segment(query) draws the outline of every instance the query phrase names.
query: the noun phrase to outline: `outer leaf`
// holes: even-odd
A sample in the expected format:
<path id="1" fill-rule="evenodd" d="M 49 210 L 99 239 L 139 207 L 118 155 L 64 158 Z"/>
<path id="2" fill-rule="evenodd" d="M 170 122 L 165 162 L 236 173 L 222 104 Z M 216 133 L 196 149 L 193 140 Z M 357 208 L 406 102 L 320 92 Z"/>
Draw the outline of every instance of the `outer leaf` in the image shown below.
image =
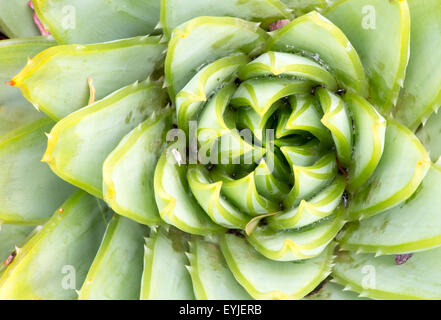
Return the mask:
<path id="1" fill-rule="evenodd" d="M 187 83 L 199 69 L 208 64 L 223 57 L 240 53 L 240 52 L 251 55 L 257 54 L 262 51 L 267 35 L 257 24 L 236 18 L 224 17 L 199 17 L 183 24 L 174 30 L 168 48 L 165 65 L 165 76 L 171 97 L 174 99 L 176 95 Z"/>
<path id="2" fill-rule="evenodd" d="M 315 288 L 321 281 L 325 279 L 330 272 L 330 266 L 333 259 L 332 255 L 335 245 L 329 245 L 327 249 L 318 257 L 299 262 L 269 260 L 255 251 L 249 243 L 242 237 L 231 234 L 226 234 L 222 237 L 221 244 L 221 248 L 228 265 L 236 279 L 248 292 L 254 299 L 300 299 Z"/>
<path id="3" fill-rule="evenodd" d="M 276 31 L 270 33 L 271 38 L 268 44 L 268 49 L 273 51 L 290 52 L 294 52 L 305 51 L 326 63 L 331 69 L 335 73 L 337 81 L 345 88 L 365 96 L 368 89 L 363 67 L 356 51 L 351 44 L 342 31 L 326 18 L 316 12 L 312 12 L 296 19 L 286 26 Z"/>
<path id="4" fill-rule="evenodd" d="M 441 9 L 439 1 L 433 0 L 415 1 L 417 0 L 409 0 L 410 11 L 411 15 L 411 29 L 410 58 L 403 90 L 401 91 L 396 110 L 396 117 L 409 127 L 412 130 L 416 129 L 421 122 L 424 123 L 433 111 L 439 108 L 441 101 L 441 68 L 438 63 L 441 58 L 441 23 L 439 17 L 441 14 Z"/>
<path id="5" fill-rule="evenodd" d="M 314 10 L 322 11 L 324 9 L 328 7 L 329 3 L 331 3 L 336 0 L 282 0 L 288 7 L 294 10 L 294 15 L 299 16 L 303 15 L 308 12 Z"/>
<path id="6" fill-rule="evenodd" d="M 32 57 L 41 51 L 54 45 L 56 43 L 47 37 L 33 37 L 28 38 L 5 40 L 0 40 L 0 135 L 8 131 L 29 123 L 42 117 L 43 113 L 38 113 L 26 99 L 22 95 L 19 89 L 5 83 L 9 81 L 26 65 L 27 59 Z"/>
<path id="7" fill-rule="evenodd" d="M 79 300 L 135 300 L 139 299 L 142 272 L 143 268 L 144 237 L 149 233 L 147 228 L 133 221 L 121 216 L 115 215 L 109 223 L 100 247 L 88 273 L 79 295 Z"/>
<path id="8" fill-rule="evenodd" d="M 43 118 L 19 129 L 10 132 L 2 136 L 0 140 L 0 220 L 7 223 L 36 225 L 45 221 L 74 190 L 73 186 L 66 183 L 53 174 L 46 164 L 42 163 L 40 160 L 46 146 L 46 137 L 44 133 L 51 129 L 53 122 L 48 118 Z"/>
<path id="9" fill-rule="evenodd" d="M 349 290 L 357 292 L 364 296 L 377 299 L 435 299 L 439 300 L 441 297 L 440 291 L 441 285 L 440 267 L 441 259 L 441 248 L 414 254 L 408 261 L 401 265 L 396 265 L 394 256 L 388 256 L 376 257 L 372 254 L 356 254 L 352 252 L 343 252 L 338 255 L 333 273 L 334 280 L 343 285 Z M 364 280 L 367 275 L 371 276 L 369 281 Z"/>
<path id="10" fill-rule="evenodd" d="M 430 162 L 429 155 L 415 135 L 406 128 L 390 118 L 387 125 L 384 152 L 379 164 L 370 178 L 353 197 L 349 206 L 349 212 L 352 219 L 363 218 L 371 216 L 398 205 L 410 197 L 417 189 L 427 172 L 430 166 Z"/>
<path id="11" fill-rule="evenodd" d="M 73 2 L 66 0 L 33 0 L 35 10 L 42 22 L 47 27 L 59 44 L 71 43 L 78 44 L 95 43 L 126 38 L 148 34 L 152 32 L 159 20 L 160 0 L 144 0 L 140 1 L 126 0 L 96 0 L 92 1 L 84 0 L 77 0 Z"/>
<path id="12" fill-rule="evenodd" d="M 98 197 L 102 198 L 103 176 L 102 166 L 106 158 L 117 145 L 123 137 L 152 114 L 155 110 L 159 110 L 165 103 L 166 96 L 159 83 L 148 81 L 132 84 L 117 91 L 105 98 L 68 116 L 57 123 L 49 135 L 48 147 L 42 161 L 47 162 L 53 171 L 65 180 L 77 186 Z"/>
<path id="13" fill-rule="evenodd" d="M 427 149 L 429 151 L 432 161 L 436 162 L 441 156 L 441 137 L 440 133 L 441 123 L 441 112 L 433 113 L 425 125 L 420 128 L 417 132 L 417 136 Z"/>
<path id="14" fill-rule="evenodd" d="M 367 298 L 360 297 L 357 293 L 347 290 L 342 286 L 338 284 L 328 281 L 324 285 L 318 292 L 319 293 L 314 293 L 310 295 L 305 298 L 307 300 L 367 300 Z"/>
<path id="15" fill-rule="evenodd" d="M 83 282 L 88 270 L 97 251 L 104 232 L 106 222 L 104 219 L 107 214 L 101 203 L 91 196 L 81 191 L 76 191 L 62 206 L 63 212 L 57 211 L 38 233 L 31 239 L 21 249 L 0 280 L 0 299 L 74 299 L 78 296 L 75 289 L 80 287 Z"/>
<path id="16" fill-rule="evenodd" d="M 157 113 L 134 129 L 123 139 L 115 150 L 108 156 L 103 165 L 103 190 L 104 198 L 114 210 L 118 213 L 141 223 L 149 225 L 160 223 L 160 217 L 156 205 L 154 193 L 153 178 L 155 168 L 159 157 L 165 145 L 165 140 L 167 132 L 171 127 L 171 108 Z"/>
<path id="17" fill-rule="evenodd" d="M 387 254 L 409 253 L 439 246 L 441 245 L 441 217 L 438 210 L 441 206 L 441 198 L 439 195 L 439 187 L 441 184 L 441 167 L 434 165 L 432 166 L 416 192 L 403 204 L 373 217 L 362 221 L 358 224 L 351 225 L 342 236 L 341 242 L 344 249 L 357 250 L 364 252 L 373 252 L 378 255 Z"/>
<path id="18" fill-rule="evenodd" d="M 1 224 L 0 229 L 0 261 L 4 261 L 15 249 L 15 247 L 19 247 L 21 244 L 27 237 L 36 228 L 33 226 L 28 226 L 8 224 Z"/>
<path id="19" fill-rule="evenodd" d="M 38 108 L 42 110 L 52 118 L 57 120 L 86 105 L 89 99 L 88 77 L 92 79 L 96 92 L 96 99 L 100 99 L 120 88 L 137 80 L 142 81 L 148 77 L 162 58 L 165 45 L 159 43 L 160 38 L 146 36 L 99 44 L 94 44 L 82 46 L 78 45 L 71 45 L 57 46 L 44 51 L 35 57 L 12 81 L 21 89 L 24 96 Z"/>
<path id="20" fill-rule="evenodd" d="M 27 4 L 29 0 L 0 0 L 0 28 L 9 38 L 38 36 L 40 33 L 33 20 L 33 11 Z"/>
<path id="21" fill-rule="evenodd" d="M 263 27 L 266 27 L 275 20 L 287 18 L 291 17 L 291 11 L 284 5 L 282 1 L 276 0 L 253 0 L 249 1 L 233 0 L 226 0 L 222 1 L 212 0 L 161 0 L 161 26 L 166 36 L 169 37 L 173 29 L 179 25 L 193 18 L 201 16 L 221 16 L 219 17 L 230 16 L 237 17 L 249 21 L 263 22 Z"/>
<path id="22" fill-rule="evenodd" d="M 188 245 L 189 235 L 171 227 L 167 232 L 161 228 L 156 232 L 152 232 L 150 236 L 146 241 L 144 263 L 144 270 L 142 280 L 141 299 L 146 300 L 161 300 L 165 299 L 178 300 L 190 300 L 194 299 L 193 287 L 190 275 L 187 271 L 185 266 L 188 265 L 188 260 L 185 254 L 188 250 Z"/>
<path id="23" fill-rule="evenodd" d="M 190 252 L 188 255 L 190 263 L 189 271 L 192 278 L 193 287 L 198 300 L 251 300 L 252 298 L 236 280 L 228 267 L 217 243 L 206 241 L 199 238 L 190 241 Z"/>
<path id="24" fill-rule="evenodd" d="M 369 95 L 379 111 L 386 113 L 395 105 L 400 89 L 404 81 L 406 68 L 409 56 L 410 26 L 410 16 L 407 1 L 359 0 L 339 0 L 330 9 L 326 11 L 325 16 L 340 28 L 348 38 L 357 52 L 363 64 L 368 81 L 370 90 Z"/>

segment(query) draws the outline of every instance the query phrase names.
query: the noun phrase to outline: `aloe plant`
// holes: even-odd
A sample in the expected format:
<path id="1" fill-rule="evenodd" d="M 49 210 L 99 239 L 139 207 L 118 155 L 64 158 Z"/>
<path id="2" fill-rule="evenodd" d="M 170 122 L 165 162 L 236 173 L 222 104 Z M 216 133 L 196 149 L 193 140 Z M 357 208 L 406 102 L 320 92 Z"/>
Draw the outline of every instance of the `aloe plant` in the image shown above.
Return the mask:
<path id="1" fill-rule="evenodd" d="M 437 63 L 441 55 L 440 0 L 339 0 L 335 1 L 271 0 L 185 1 L 181 0 L 103 1 L 72 3 L 60 0 L 33 0 L 34 18 L 53 36 L 36 36 L 32 9 L 23 1 L 0 2 L 0 28 L 10 39 L 0 41 L 0 108 L 0 219 L 2 223 L 0 253 L 6 261 L 0 271 L 0 297 L 4 299 L 437 299 L 441 299 L 440 269 L 441 225 L 438 194 L 441 181 L 440 115 L 436 113 L 441 95 L 441 69 Z M 2 14 L 17 7 L 17 16 Z"/>

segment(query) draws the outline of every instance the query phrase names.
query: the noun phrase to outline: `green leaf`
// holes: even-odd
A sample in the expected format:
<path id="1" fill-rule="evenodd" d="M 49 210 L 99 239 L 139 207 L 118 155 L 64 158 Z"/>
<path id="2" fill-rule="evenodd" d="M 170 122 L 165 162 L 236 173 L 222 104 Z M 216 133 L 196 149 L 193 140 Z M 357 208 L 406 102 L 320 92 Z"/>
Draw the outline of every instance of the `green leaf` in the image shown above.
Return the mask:
<path id="1" fill-rule="evenodd" d="M 310 133 L 319 139 L 326 145 L 332 145 L 332 138 L 329 130 L 325 127 L 321 121 L 323 114 L 320 106 L 315 103 L 315 99 L 309 95 L 293 95 L 289 97 L 289 102 L 292 108 L 285 108 L 280 111 L 276 134 L 277 138 L 293 134 Z"/>
<path id="2" fill-rule="evenodd" d="M 188 234 L 183 233 L 171 226 L 167 232 L 162 227 L 156 231 L 152 230 L 150 236 L 146 241 L 144 261 L 144 270 L 142 279 L 141 300 L 162 300 L 166 299 L 175 300 L 194 300 L 194 294 L 191 278 L 185 266 L 188 265 L 188 260 L 185 254 L 188 250 L 188 242 L 190 238 Z"/>
<path id="3" fill-rule="evenodd" d="M 151 74 L 163 57 L 164 45 L 159 43 L 160 38 L 144 36 L 100 44 L 82 45 L 66 45 L 53 47 L 44 51 L 31 60 L 21 72 L 12 79 L 21 90 L 24 96 L 38 109 L 43 111 L 53 119 L 58 120 L 78 109 L 87 105 L 89 100 L 89 93 L 88 78 L 92 79 L 96 94 L 96 99 L 100 99 L 117 90 L 138 80 L 143 81 Z"/>
<path id="4" fill-rule="evenodd" d="M 415 253 L 408 261 L 401 265 L 396 265 L 394 255 L 376 257 L 372 254 L 357 254 L 353 252 L 340 252 L 336 260 L 336 264 L 333 271 L 333 276 L 336 281 L 347 289 L 359 293 L 364 297 L 377 299 L 392 300 L 441 299 L 441 277 L 440 273 L 441 255 L 441 248 L 417 253 Z"/>
<path id="5" fill-rule="evenodd" d="M 299 55 L 288 53 L 270 51 L 261 55 L 240 69 L 238 76 L 243 81 L 256 77 L 274 76 L 285 77 L 297 77 L 313 81 L 319 84 L 322 84 L 327 87 L 332 91 L 337 90 L 337 83 L 333 76 L 322 66 L 317 63 L 313 60 Z"/>
<path id="6" fill-rule="evenodd" d="M 438 62 L 441 58 L 441 23 L 439 17 L 441 14 L 441 8 L 438 0 L 430 0 L 422 1 L 408 0 L 410 9 L 411 23 L 410 58 L 403 89 L 400 94 L 395 113 L 396 117 L 412 130 L 415 130 L 419 125 L 427 120 L 432 113 L 438 109 L 441 103 L 441 68 Z"/>
<path id="7" fill-rule="evenodd" d="M 43 118 L 16 130 L 11 131 L 0 138 L 0 220 L 6 223 L 35 225 L 44 222 L 74 190 L 73 186 L 66 183 L 53 174 L 46 164 L 40 161 L 46 147 L 47 140 L 45 134 L 53 127 L 53 122 L 48 118 Z"/>
<path id="8" fill-rule="evenodd" d="M 276 230 L 281 230 L 293 228 L 300 228 L 312 224 L 333 214 L 336 209 L 340 204 L 346 186 L 346 182 L 344 176 L 337 176 L 333 183 L 318 193 L 318 194 L 308 201 L 302 199 L 298 205 L 286 210 L 280 214 L 268 218 L 268 223 L 270 227 Z"/>
<path id="9" fill-rule="evenodd" d="M 27 242 L 24 247 L 19 250 L 16 257 L 2 276 L 0 280 L 0 299 L 30 299 L 34 300 L 71 299 L 77 299 L 76 289 L 80 287 L 84 280 L 97 251 L 104 232 L 106 223 L 105 219 L 108 213 L 101 203 L 96 199 L 82 191 L 76 191 L 62 206 L 63 211 L 57 211 L 38 233 Z"/>
<path id="10" fill-rule="evenodd" d="M 422 142 L 430 154 L 432 161 L 436 162 L 441 156 L 441 140 L 440 142 L 441 134 L 441 112 L 433 113 L 427 122 L 416 133 L 421 142 Z"/>
<path id="11" fill-rule="evenodd" d="M 316 12 L 312 12 L 296 19 L 289 24 L 278 30 L 270 33 L 271 38 L 268 43 L 268 49 L 273 51 L 297 53 L 301 51 L 323 61 L 331 69 L 340 85 L 346 89 L 360 94 L 366 96 L 368 89 L 363 67 L 356 51 L 351 44 L 342 31 L 331 22 L 320 14 Z"/>
<path id="12" fill-rule="evenodd" d="M 221 87 L 231 80 L 239 67 L 244 65 L 251 60 L 246 55 L 235 55 L 217 60 L 201 69 L 185 86 L 176 96 L 176 105 L 178 126 L 188 134 L 189 130 L 189 122 L 197 120 L 198 116 L 203 108 L 207 100 L 217 88 Z"/>
<path id="13" fill-rule="evenodd" d="M 30 0 L 0 0 L 0 28 L 9 38 L 26 37 L 38 36 L 40 33 L 33 20 L 33 11 L 27 4 Z"/>
<path id="14" fill-rule="evenodd" d="M 322 281 L 329 275 L 333 258 L 334 244 L 330 244 L 324 252 L 318 257 L 298 262 L 288 261 L 276 261 L 267 259 L 256 251 L 243 237 L 230 234 L 225 234 L 221 239 L 221 249 L 224 256 L 229 267 L 236 279 L 248 292 L 254 299 L 300 299 L 310 292 Z"/>
<path id="15" fill-rule="evenodd" d="M 415 135 L 407 128 L 392 119 L 388 119 L 384 149 L 383 155 L 377 167 L 367 182 L 351 197 L 348 210 L 349 214 L 352 219 L 360 219 L 369 217 L 396 206 L 408 199 L 417 189 L 427 172 L 430 166 L 430 161 L 428 153 Z"/>
<path id="16" fill-rule="evenodd" d="M 321 190 L 333 181 L 337 174 L 337 166 L 335 153 L 331 152 L 325 155 L 312 166 L 300 166 L 294 165 L 292 169 L 294 177 L 294 186 L 283 202 L 286 208 L 290 208 L 297 205 L 303 200 L 307 200 L 313 197 Z"/>
<path id="17" fill-rule="evenodd" d="M 188 183 L 187 176 L 187 166 L 176 161 L 173 157 L 174 144 L 171 144 L 162 154 L 157 164 L 154 176 L 154 188 L 156 201 L 161 218 L 167 223 L 173 225 L 179 229 L 191 234 L 206 235 L 223 231 L 222 227 L 216 224 L 210 219 L 208 214 L 202 209 L 196 200 L 191 194 L 191 190 Z"/>
<path id="18" fill-rule="evenodd" d="M 97 197 L 102 198 L 103 178 L 103 163 L 112 150 L 117 146 L 121 139 L 139 124 L 146 120 L 153 112 L 163 107 L 167 98 L 165 93 L 160 84 L 149 80 L 141 82 L 137 82 L 121 89 L 89 106 L 81 109 L 64 118 L 56 124 L 49 135 L 48 147 L 42 161 L 47 162 L 53 171 L 63 179 L 83 189 Z"/>
<path id="19" fill-rule="evenodd" d="M 350 226 L 341 237 L 341 244 L 344 249 L 376 253 L 377 255 L 406 253 L 418 251 L 425 249 L 441 246 L 441 218 L 439 212 L 441 205 L 441 197 L 439 197 L 439 187 L 441 184 L 441 168 L 436 165 L 432 165 L 427 174 L 415 193 L 406 202 L 399 206 L 393 208 L 373 217 L 361 221 Z"/>
<path id="20" fill-rule="evenodd" d="M 240 210 L 233 205 L 230 200 L 221 194 L 223 181 L 212 182 L 210 178 L 208 170 L 199 165 L 190 165 L 187 174 L 188 182 L 192 193 L 200 205 L 204 210 L 216 224 L 232 229 L 244 229 L 250 218 Z"/>
<path id="21" fill-rule="evenodd" d="M 79 300 L 139 300 L 142 273 L 143 269 L 144 241 L 144 237 L 148 234 L 148 228 L 124 217 L 115 215 L 108 225 L 101 245 L 88 273 L 79 295 Z"/>
<path id="22" fill-rule="evenodd" d="M 333 282 L 328 281 L 320 288 L 318 292 L 310 295 L 305 298 L 307 300 L 370 300 L 367 298 L 360 297 L 357 293 L 347 290 L 342 286 Z"/>
<path id="23" fill-rule="evenodd" d="M 34 37 L 27 38 L 4 40 L 0 40 L 0 135 L 24 125 L 28 124 L 44 116 L 44 114 L 37 112 L 33 106 L 23 97 L 19 89 L 6 84 L 27 64 L 27 59 L 48 48 L 56 44 L 48 37 Z"/>
<path id="24" fill-rule="evenodd" d="M 195 238 L 190 241 L 190 251 L 187 255 L 189 259 L 190 265 L 188 269 L 191 276 L 195 295 L 198 300 L 253 300 L 250 296 L 236 280 L 227 265 L 218 244 L 214 242 L 210 242 L 199 238 Z"/>
<path id="25" fill-rule="evenodd" d="M 159 20 L 160 0 L 144 0 L 140 1 L 122 0 L 96 0 L 92 1 L 84 0 L 76 0 L 74 3 L 67 0 L 33 0 L 35 10 L 42 23 L 47 27 L 59 44 L 82 44 L 102 42 L 144 35 L 151 33 L 154 29 Z"/>
<path id="26" fill-rule="evenodd" d="M 344 97 L 344 101 L 352 117 L 354 130 L 354 144 L 352 152 L 352 160 L 349 167 L 349 176 L 348 189 L 352 192 L 357 191 L 370 177 L 379 163 L 383 153 L 385 140 L 386 125 L 386 121 L 375 109 L 368 101 L 357 95 L 348 93 Z"/>
<path id="27" fill-rule="evenodd" d="M 331 3 L 336 0 L 282 0 L 287 6 L 293 10 L 295 15 L 298 16 L 304 15 L 310 11 L 315 10 L 321 11 L 326 8 L 328 7 L 329 3 Z"/>
<path id="28" fill-rule="evenodd" d="M 239 0 L 225 0 L 221 1 L 213 0 L 162 0 L 161 7 L 161 19 L 160 24 L 165 35 L 169 37 L 175 27 L 193 18 L 201 16 L 218 16 L 222 17 L 227 16 L 237 17 L 249 21 L 262 22 L 264 28 L 274 21 L 291 17 L 291 11 L 279 0 L 249 0 L 245 1 Z"/>
<path id="29" fill-rule="evenodd" d="M 341 29 L 348 38 L 359 55 L 365 71 L 369 86 L 369 98 L 381 113 L 387 114 L 396 103 L 400 89 L 403 85 L 409 55 L 410 33 L 410 16 L 407 1 L 361 0 L 339 0 L 325 12 L 325 16 Z"/>
<path id="30" fill-rule="evenodd" d="M 279 105 L 277 101 L 287 96 L 309 93 L 313 85 L 313 82 L 279 78 L 261 78 L 259 79 L 250 79 L 242 82 L 233 96 L 231 101 L 231 105 L 239 110 L 239 123 L 246 127 L 251 129 L 256 137 L 259 141 L 264 141 L 264 130 L 268 120 L 277 109 Z M 250 106 L 252 108 L 244 108 Z"/>
<path id="31" fill-rule="evenodd" d="M 152 117 L 143 122 L 130 132 L 119 144 L 106 159 L 103 165 L 103 190 L 104 198 L 114 211 L 120 214 L 143 224 L 150 225 L 154 225 L 160 223 L 160 217 L 156 205 L 154 193 L 153 177 L 157 161 L 165 145 L 166 135 L 171 126 L 171 115 L 172 109 L 166 109 L 153 114 Z"/>
<path id="32" fill-rule="evenodd" d="M 9 224 L 0 224 L 0 261 L 4 261 L 14 251 L 16 247 L 20 247 L 22 242 L 29 236 L 36 227 L 34 226 L 17 225 Z"/>
<path id="33" fill-rule="evenodd" d="M 169 87 L 169 92 L 173 100 L 176 95 L 202 67 L 207 65 L 212 62 L 224 57 L 240 53 L 244 53 L 251 56 L 258 54 L 262 51 L 267 37 L 266 33 L 257 24 L 236 18 L 226 17 L 198 17 L 183 24 L 174 30 L 169 44 L 165 64 L 165 75 L 166 83 Z"/>
<path id="34" fill-rule="evenodd" d="M 271 227 L 259 227 L 247 237 L 248 242 L 260 253 L 268 259 L 279 261 L 294 261 L 314 258 L 321 254 L 341 229 L 346 222 L 342 219 L 341 211 L 334 216 L 321 221 L 308 227 L 301 229 L 293 229 L 278 231 L 272 230 Z"/>

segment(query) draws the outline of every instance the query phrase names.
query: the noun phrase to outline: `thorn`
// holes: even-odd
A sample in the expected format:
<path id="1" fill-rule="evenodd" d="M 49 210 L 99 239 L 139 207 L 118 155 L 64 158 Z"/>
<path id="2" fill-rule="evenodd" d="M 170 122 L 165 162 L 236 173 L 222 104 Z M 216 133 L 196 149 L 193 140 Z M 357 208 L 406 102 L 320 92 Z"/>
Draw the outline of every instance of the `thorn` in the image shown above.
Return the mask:
<path id="1" fill-rule="evenodd" d="M 96 90 L 93 83 L 93 79 L 89 77 L 88 79 L 88 83 L 90 94 L 88 104 L 89 105 L 93 104 L 95 101 L 96 94 Z"/>
<path id="2" fill-rule="evenodd" d="M 59 213 L 63 213 L 64 211 L 64 209 L 63 208 L 59 208 L 58 211 Z"/>

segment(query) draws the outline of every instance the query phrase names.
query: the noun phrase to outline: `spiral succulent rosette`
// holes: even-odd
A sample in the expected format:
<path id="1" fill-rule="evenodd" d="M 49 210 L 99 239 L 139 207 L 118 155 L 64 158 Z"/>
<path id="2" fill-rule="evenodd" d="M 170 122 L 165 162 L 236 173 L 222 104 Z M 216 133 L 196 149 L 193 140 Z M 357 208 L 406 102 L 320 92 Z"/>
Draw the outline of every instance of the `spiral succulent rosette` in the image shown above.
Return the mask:
<path id="1" fill-rule="evenodd" d="M 211 0 L 101 1 L 72 3 L 61 0 L 33 0 L 36 16 L 52 36 L 35 36 L 35 26 L 17 23 L 17 19 L 28 19 L 33 11 L 22 11 L 25 1 L 0 1 L 0 28 L 10 39 L 0 41 L 0 221 L 0 252 L 5 260 L 0 279 L 0 297 L 6 299 L 300 299 L 355 299 L 361 297 L 380 299 L 441 299 L 441 222 L 439 188 L 441 184 L 441 167 L 436 162 L 441 155 L 441 118 L 436 112 L 441 98 L 441 2 L 437 0 L 361 0 L 315 1 L 289 0 L 217 1 Z"/>

